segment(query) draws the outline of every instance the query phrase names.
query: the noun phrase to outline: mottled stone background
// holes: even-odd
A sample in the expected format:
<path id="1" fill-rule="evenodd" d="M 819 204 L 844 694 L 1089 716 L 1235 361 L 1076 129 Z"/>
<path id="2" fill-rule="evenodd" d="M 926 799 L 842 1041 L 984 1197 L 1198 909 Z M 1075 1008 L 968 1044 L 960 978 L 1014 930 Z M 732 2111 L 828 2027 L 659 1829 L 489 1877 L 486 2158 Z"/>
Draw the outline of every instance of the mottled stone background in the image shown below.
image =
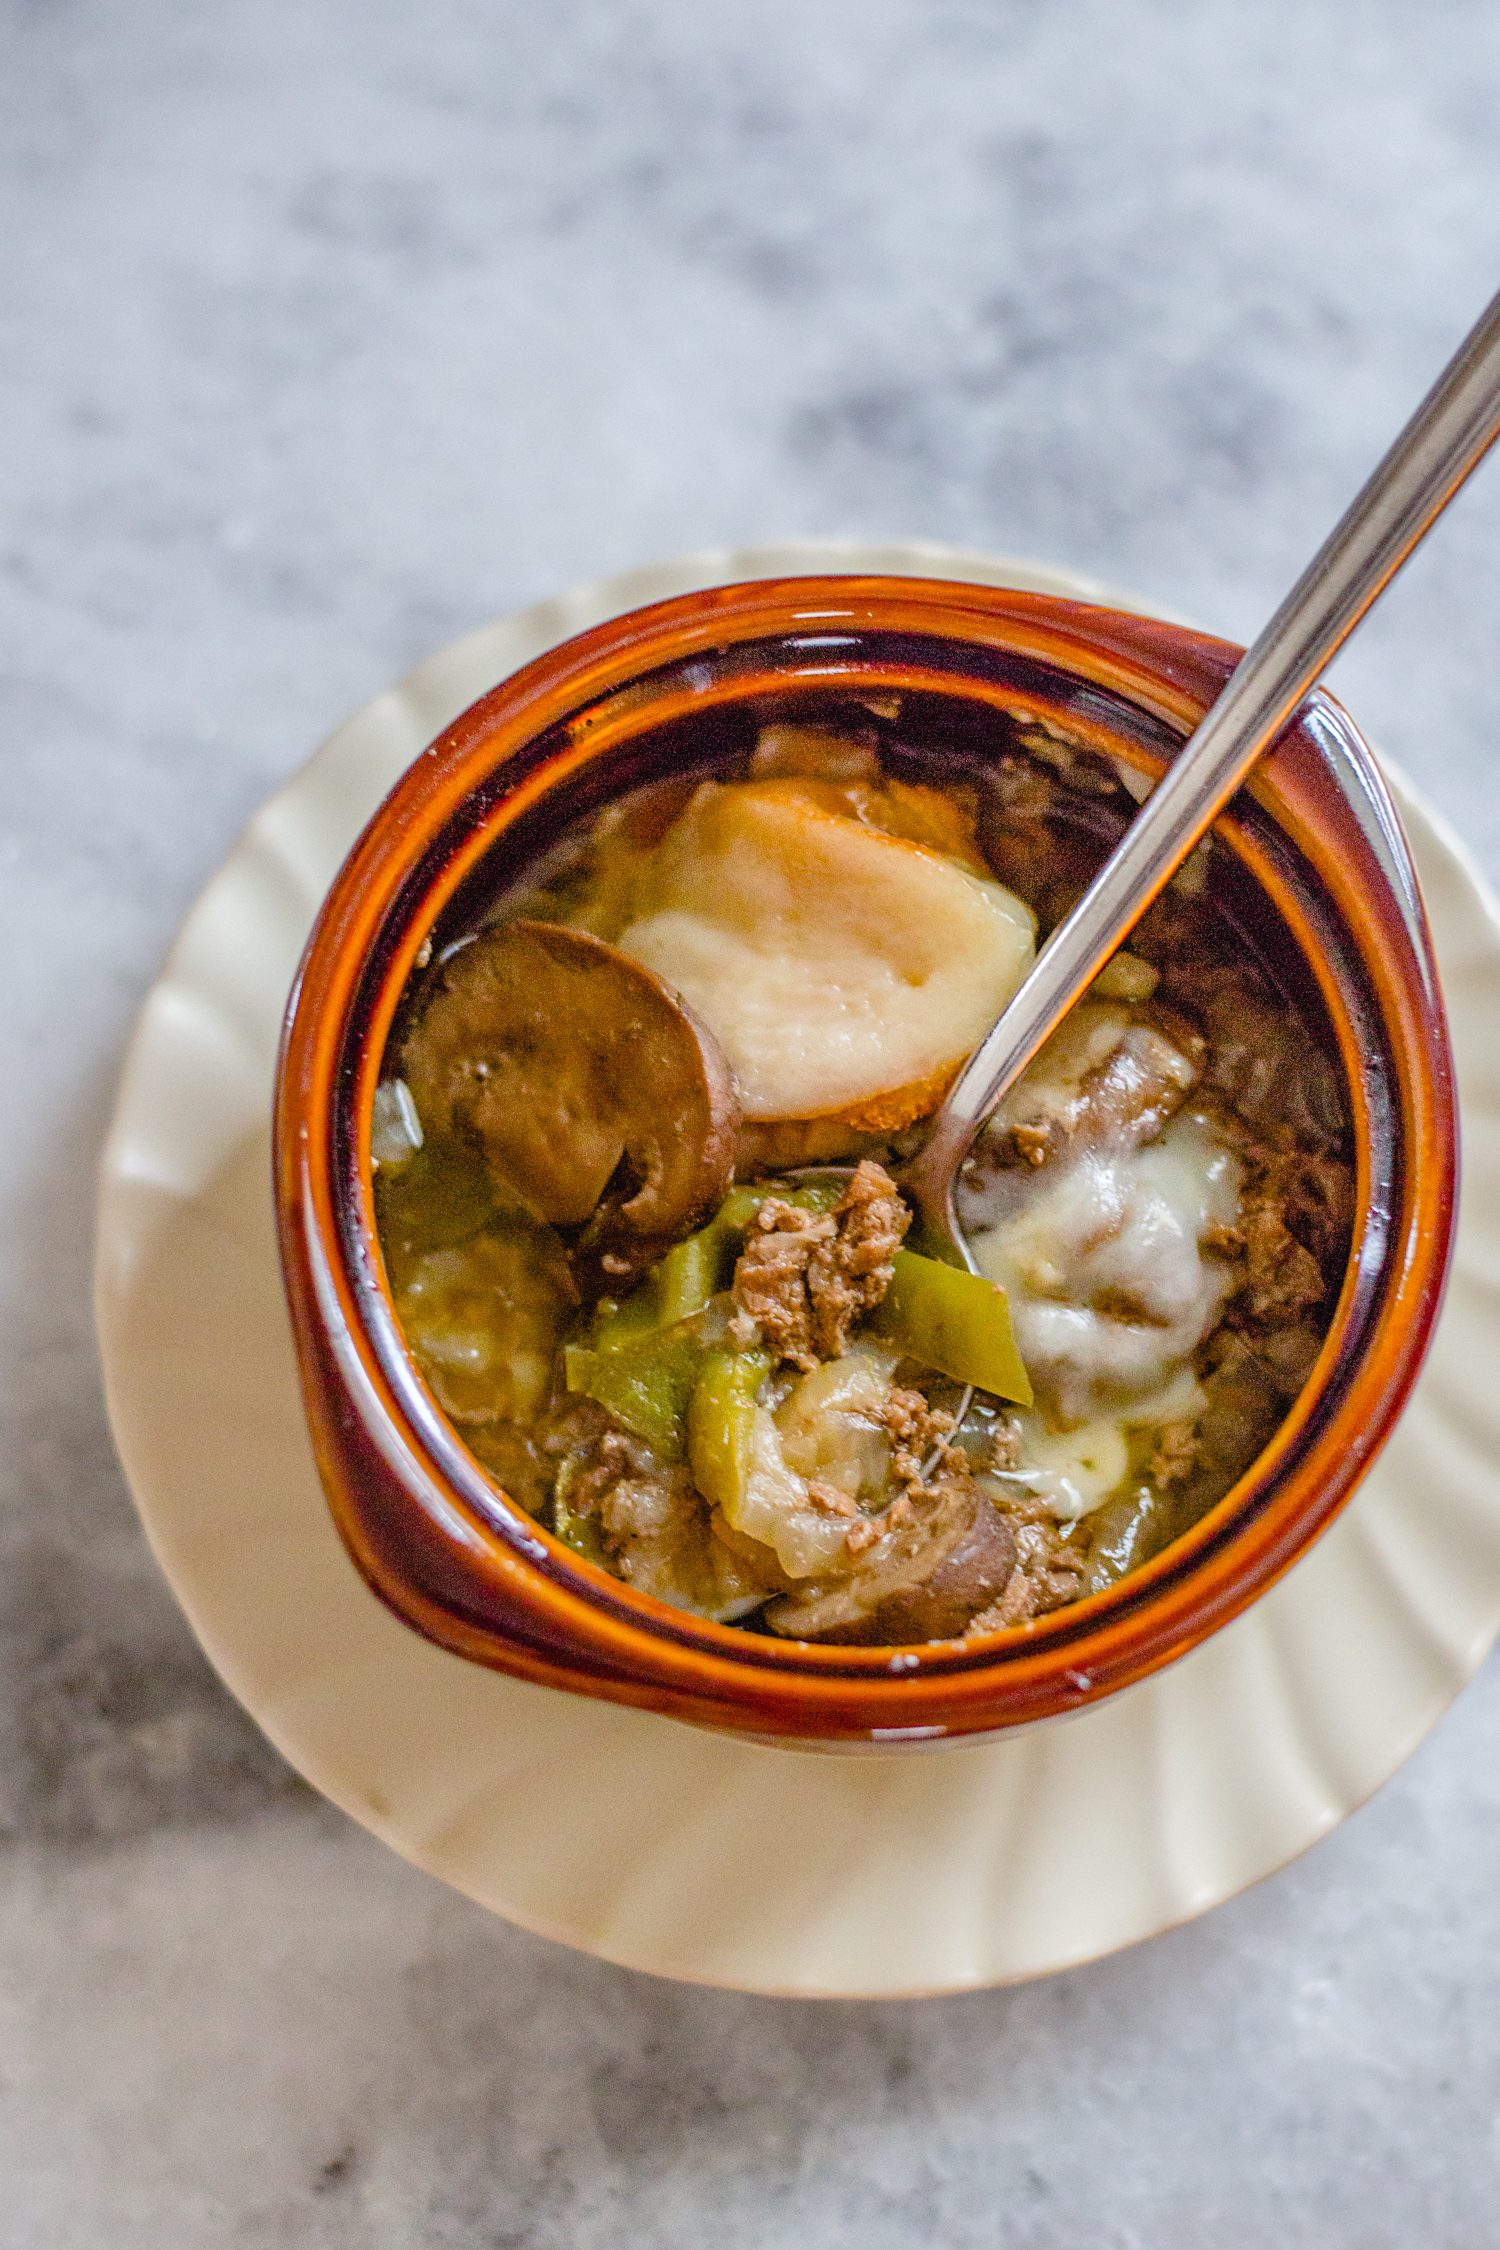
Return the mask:
<path id="1" fill-rule="evenodd" d="M 87 1301 L 92 1171 L 128 1026 L 177 922 L 249 813 L 347 709 L 447 637 L 578 579 L 693 545 L 813 531 L 905 532 L 1053 558 L 1140 588 L 1241 637 L 1258 623 L 1500 276 L 1500 13 L 1482 0 L 865 0 L 421 0 L 4 0 L 0 7 L 0 534 L 4 611 L 0 818 L 6 1014 L 0 1620 L 0 2236 L 8 2250 L 806 2244 L 1354 2250 L 1494 2244 L 1500 2161 L 1500 1674 L 1491 1666 L 1393 1785 L 1299 1865 L 1190 1929 L 1041 1986 L 933 2004 L 789 2005 L 676 1988 L 602 1966 L 495 1924 L 328 1811 L 282 1768 L 200 1659 L 137 1534 L 103 1419 Z M 1499 872 L 1500 468 L 1489 469 L 1394 593 L 1338 676 L 1356 710 Z"/>

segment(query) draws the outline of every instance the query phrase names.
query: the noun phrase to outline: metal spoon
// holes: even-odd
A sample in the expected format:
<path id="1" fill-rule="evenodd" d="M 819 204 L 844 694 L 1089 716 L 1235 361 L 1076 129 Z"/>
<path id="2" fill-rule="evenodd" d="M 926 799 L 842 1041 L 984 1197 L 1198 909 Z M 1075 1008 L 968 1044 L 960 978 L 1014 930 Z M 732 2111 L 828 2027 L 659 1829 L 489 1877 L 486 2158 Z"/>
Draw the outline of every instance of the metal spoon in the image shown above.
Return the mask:
<path id="1" fill-rule="evenodd" d="M 953 1199 L 955 1179 L 980 1129 L 1053 1030 L 1135 925 L 1288 721 L 1375 600 L 1500 434 L 1500 301 L 1497 295 L 1237 668 L 1079 901 L 1045 944 L 1031 972 L 969 1059 L 936 1115 L 921 1150 L 896 1177 L 917 1212 L 925 1238 L 971 1272 L 978 1270 L 957 1222 Z M 853 1168 L 824 1166 L 799 1176 L 829 1181 L 849 1175 Z"/>

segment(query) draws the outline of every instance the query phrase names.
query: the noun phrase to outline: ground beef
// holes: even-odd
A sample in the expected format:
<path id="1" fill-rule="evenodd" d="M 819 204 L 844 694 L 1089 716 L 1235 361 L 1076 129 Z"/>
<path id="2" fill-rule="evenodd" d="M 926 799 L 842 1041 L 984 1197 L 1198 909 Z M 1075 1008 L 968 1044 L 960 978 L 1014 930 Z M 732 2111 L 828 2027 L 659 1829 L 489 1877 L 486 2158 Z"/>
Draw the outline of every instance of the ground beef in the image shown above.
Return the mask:
<path id="1" fill-rule="evenodd" d="M 1292 1236 L 1275 1204 L 1269 1204 L 1253 1210 L 1242 1210 L 1240 1225 L 1245 1242 L 1246 1276 L 1234 1302 L 1233 1314 L 1253 1326 L 1280 1326 L 1292 1323 L 1319 1304 L 1325 1291 L 1317 1260 Z"/>
<path id="2" fill-rule="evenodd" d="M 844 1354 L 853 1320 L 879 1302 L 890 1285 L 893 1259 L 910 1222 L 910 1214 L 884 1169 L 867 1159 L 859 1164 L 843 1199 L 832 1214 L 812 1214 L 774 1196 L 762 1202 L 735 1271 L 733 1291 L 737 1312 L 737 1334 L 746 1339 L 751 1322 L 757 1325 L 774 1354 L 806 1371 Z"/>
<path id="3" fill-rule="evenodd" d="M 837 1231 L 832 1216 L 804 1211 L 778 1198 L 767 1198 L 758 1211 L 755 1226 L 734 1271 L 733 1298 L 737 1309 L 732 1332 L 742 1347 L 751 1344 L 757 1327 L 779 1359 L 789 1359 L 806 1371 L 819 1364 L 813 1345 L 813 1314 L 808 1285 L 808 1268 L 814 1249 L 830 1241 Z"/>
<path id="4" fill-rule="evenodd" d="M 942 1445 L 953 1428 L 953 1414 L 933 1408 L 922 1392 L 892 1387 L 873 1418 L 889 1431 L 894 1441 L 891 1465 L 893 1476 L 906 1488 L 921 1484 L 924 1465 L 935 1447 L 943 1446 L 944 1459 L 960 1474 L 967 1473 L 967 1458 L 960 1449 Z"/>
<path id="5" fill-rule="evenodd" d="M 966 1629 L 966 1637 L 974 1637 L 1012 1628 L 1025 1622 L 1036 1614 L 1034 1588 L 1025 1571 L 1017 1565 L 1000 1598 L 973 1617 Z"/>
<path id="6" fill-rule="evenodd" d="M 1196 1421 L 1178 1421 L 1160 1428 L 1148 1472 L 1157 1489 L 1165 1489 L 1184 1480 L 1196 1462 L 1199 1449 Z"/>
<path id="7" fill-rule="evenodd" d="M 566 1497 L 572 1514 L 591 1520 L 612 1568 L 626 1583 L 671 1599 L 673 1587 L 704 1583 L 705 1561 L 716 1544 L 704 1520 L 703 1504 L 684 1465 L 662 1463 L 640 1441 L 613 1425 L 595 1431 L 584 1454 L 587 1465 L 573 1478 Z"/>
<path id="8" fill-rule="evenodd" d="M 614 1546 L 627 1539 L 660 1536 L 682 1504 L 681 1479 L 664 1472 L 647 1447 L 624 1431 L 609 1426 L 595 1438 L 590 1466 L 575 1478 L 569 1493 L 569 1505 L 575 1514 L 595 1517 L 607 1544 Z"/>
<path id="9" fill-rule="evenodd" d="M 1226 1315 L 1232 1324 L 1260 1331 L 1293 1326 L 1322 1304 L 1341 1259 L 1352 1215 L 1352 1174 L 1349 1166 L 1320 1146 L 1308 1146 L 1296 1133 L 1288 1131 L 1250 1142 L 1241 1153 L 1246 1173 L 1240 1212 L 1234 1243 L 1214 1246 L 1214 1254 L 1244 1257 L 1244 1274 Z"/>
<path id="10" fill-rule="evenodd" d="M 1019 1427 L 1014 1421 L 1007 1418 L 997 1424 L 991 1438 L 988 1466 L 996 1472 L 1013 1471 L 1019 1467 L 1021 1456 L 1021 1435 Z"/>
<path id="11" fill-rule="evenodd" d="M 1278 1202 L 1288 1231 L 1312 1254 L 1328 1279 L 1330 1267 L 1342 1262 L 1353 1217 L 1353 1177 L 1351 1167 L 1321 1145 L 1309 1145 L 1294 1133 L 1286 1132 L 1256 1146 L 1255 1179 L 1248 1196 L 1253 1202 L 1257 1194 Z"/>
<path id="12" fill-rule="evenodd" d="M 808 1500 L 812 1507 L 822 1513 L 852 1519 L 860 1514 L 856 1500 L 840 1488 L 814 1478 L 808 1481 L 807 1490 Z"/>
<path id="13" fill-rule="evenodd" d="M 655 1474 L 641 1477 L 621 1476 L 601 1494 L 598 1506 L 599 1519 L 607 1541 L 642 1540 L 660 1537 L 669 1527 L 677 1511 L 678 1497 L 671 1482 Z"/>

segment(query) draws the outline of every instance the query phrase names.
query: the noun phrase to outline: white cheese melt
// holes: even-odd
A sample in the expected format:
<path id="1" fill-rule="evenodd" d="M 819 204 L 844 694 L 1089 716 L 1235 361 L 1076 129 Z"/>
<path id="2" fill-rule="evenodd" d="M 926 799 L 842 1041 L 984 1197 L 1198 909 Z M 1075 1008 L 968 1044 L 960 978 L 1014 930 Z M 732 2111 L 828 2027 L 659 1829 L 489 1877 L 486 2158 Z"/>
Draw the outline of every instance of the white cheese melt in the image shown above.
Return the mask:
<path id="1" fill-rule="evenodd" d="M 910 1097 L 885 1127 L 925 1113 L 1024 977 L 1034 951 L 1034 916 L 1014 895 L 928 847 L 829 813 L 788 782 L 704 784 L 662 844 L 642 902 L 647 910 L 621 933 L 618 948 L 665 978 L 714 1032 L 735 1071 L 745 1118 L 755 1121 L 834 1115 L 903 1093 Z"/>
<path id="2" fill-rule="evenodd" d="M 1036 1390 L 1039 1414 L 1022 1422 L 1022 1466 L 1031 1487 L 1045 1494 L 1061 1518 L 1073 1518 L 1098 1505 L 1126 1474 L 1128 1429 L 1196 1418 L 1204 1403 L 1187 1362 L 1216 1323 L 1234 1276 L 1224 1262 L 1204 1257 L 1200 1245 L 1209 1228 L 1235 1222 L 1242 1184 L 1242 1166 L 1201 1114 L 1184 1110 L 1146 1147 L 1091 1148 L 1029 1174 L 1017 1168 L 1000 1174 L 985 1199 L 993 1223 L 985 1229 L 983 1205 L 970 1216 L 970 1243 L 980 1269 L 1007 1289 L 1016 1339 Z"/>
<path id="3" fill-rule="evenodd" d="M 1051 1165 L 1022 1183 L 1021 1207 L 971 1243 L 980 1269 L 1007 1289 L 1016 1339 L 1033 1382 L 1057 1421 L 1069 1426 L 1162 1389 L 1215 1323 L 1232 1277 L 1226 1265 L 1203 1257 L 1199 1242 L 1212 1225 L 1233 1223 L 1238 1209 L 1242 1167 L 1197 1113 L 1181 1112 L 1156 1141 L 1139 1150 L 1089 1151 L 1054 1174 Z"/>

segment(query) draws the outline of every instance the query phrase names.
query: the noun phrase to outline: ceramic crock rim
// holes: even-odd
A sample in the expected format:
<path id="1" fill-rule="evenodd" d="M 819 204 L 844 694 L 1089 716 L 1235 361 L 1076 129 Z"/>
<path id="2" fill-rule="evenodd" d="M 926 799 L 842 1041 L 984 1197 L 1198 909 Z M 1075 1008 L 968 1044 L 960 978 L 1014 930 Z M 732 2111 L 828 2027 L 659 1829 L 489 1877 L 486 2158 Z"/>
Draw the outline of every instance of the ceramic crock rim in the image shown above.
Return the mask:
<path id="1" fill-rule="evenodd" d="M 1200 1583 L 1190 1618 L 1175 1617 L 1167 1632 L 1140 1635 L 1164 1598 L 1201 1576 L 1203 1556 L 1215 1551 L 1194 1533 L 1118 1589 L 1041 1622 L 1023 1651 L 1014 1637 L 913 1651 L 812 1648 L 707 1626 L 607 1580 L 596 1589 L 567 1556 L 567 1596 L 611 1626 L 592 1650 L 571 1646 L 566 1617 L 552 1653 L 477 1635 L 390 1582 L 359 1541 L 357 1525 L 331 1488 L 341 1531 L 381 1596 L 419 1630 L 526 1675 L 651 1705 L 708 1721 L 764 1732 L 770 1704 L 789 1699 L 793 1709 L 770 1713 L 770 1731 L 889 1734 L 898 1718 L 915 1718 L 945 1684 L 964 1703 L 963 1725 L 989 1728 L 1073 1706 L 1158 1667 L 1259 1596 L 1338 1511 L 1404 1400 L 1435 1316 L 1451 1221 L 1453 1110 L 1447 1077 L 1447 1051 L 1430 954 L 1406 924 L 1408 998 L 1425 982 L 1426 1012 L 1416 1011 L 1423 1034 L 1408 1054 L 1417 1091 L 1426 1089 L 1440 1176 L 1428 1176 L 1424 1270 L 1409 1293 L 1405 1339 L 1397 1340 L 1394 1371 L 1366 1427 L 1370 1438 L 1358 1463 L 1333 1463 L 1317 1508 L 1305 1508 L 1238 1573 L 1224 1569 L 1211 1599 Z M 390 856 L 404 795 L 423 768 L 427 825 L 405 833 L 408 866 L 414 842 L 437 827 L 436 811 L 452 810 L 435 792 L 444 775 L 467 774 L 463 792 L 472 795 L 476 755 L 496 739 L 498 714 L 511 711 L 514 729 L 545 705 L 551 712 L 596 701 L 606 677 L 616 683 L 697 648 L 772 638 L 828 601 L 872 630 L 906 626 L 953 641 L 975 638 L 1066 667 L 1070 650 L 1077 659 L 1076 675 L 1114 688 L 1184 732 L 1238 652 L 1183 628 L 1049 595 L 1025 594 L 965 582 L 827 573 L 758 581 L 662 601 L 569 639 L 500 683 L 454 722 L 397 784 L 345 862 L 312 933 L 289 1011 L 278 1078 L 277 1201 L 307 1401 L 329 1376 L 310 1365 L 307 1330 L 313 1264 L 342 1301 L 331 1325 L 351 1330 L 357 1355 L 362 1334 L 338 1242 L 330 1243 L 326 1214 L 338 1204 L 308 1196 L 308 1164 L 327 1192 L 331 1163 L 321 1135 L 308 1135 L 308 998 L 325 998 L 350 931 L 341 928 L 339 906 L 385 852 L 386 903 L 393 897 Z M 547 1552 L 527 1518 L 505 1575 L 509 1592 L 540 1597 L 556 1629 L 555 1580 L 533 1567 Z M 1368 753 L 1348 717 L 1322 697 L 1347 755 L 1388 836 L 1400 830 Z M 1087 1645 L 1101 1629 L 1131 1626 L 1138 1661 L 1091 1663 Z M 1265 1522 L 1275 1485 L 1220 1547 L 1231 1552 Z M 430 1458 L 445 1500 L 464 1514 L 466 1502 Z M 1367 1313 L 1364 1359 L 1385 1318 Z M 319 1044 L 325 1063 L 337 1050 L 326 1037 Z M 322 1079 L 323 1121 L 327 1123 L 328 1073 Z M 343 997 L 353 991 L 343 959 Z M 587 678 L 593 685 L 582 699 L 574 690 Z"/>

